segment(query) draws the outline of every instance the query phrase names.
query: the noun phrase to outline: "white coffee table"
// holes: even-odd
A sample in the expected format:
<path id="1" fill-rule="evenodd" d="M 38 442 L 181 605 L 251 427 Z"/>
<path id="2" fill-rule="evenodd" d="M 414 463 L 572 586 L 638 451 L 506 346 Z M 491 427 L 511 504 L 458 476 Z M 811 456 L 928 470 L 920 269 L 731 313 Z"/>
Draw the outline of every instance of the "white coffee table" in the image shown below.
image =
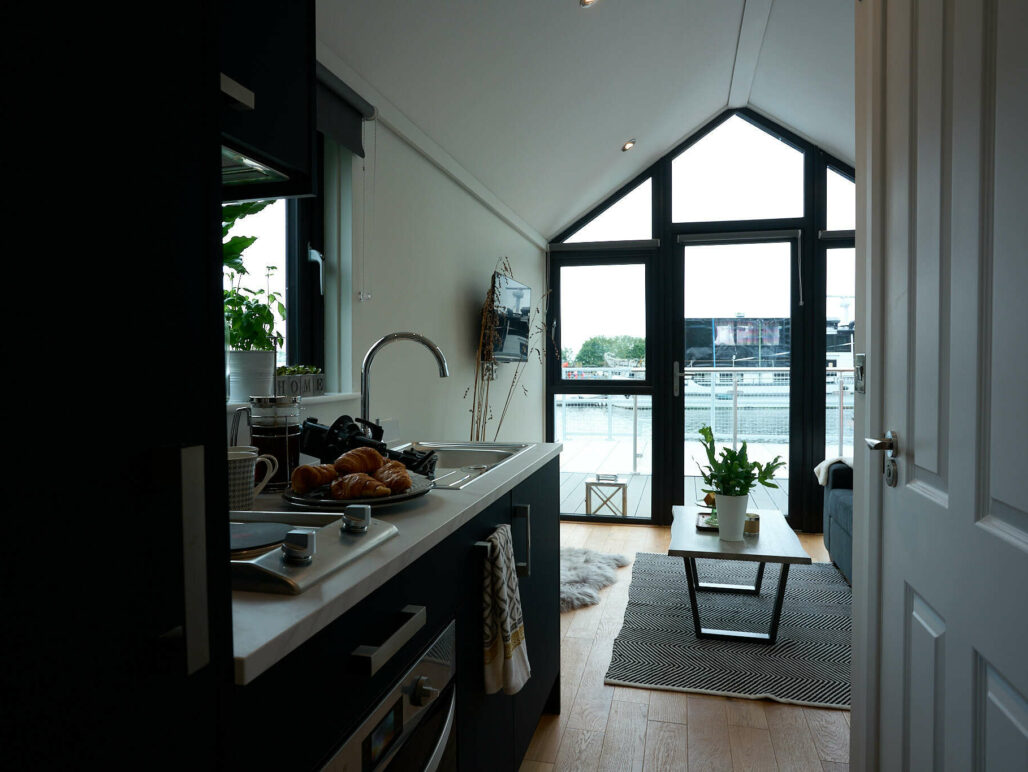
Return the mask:
<path id="1" fill-rule="evenodd" d="M 668 555 L 683 557 L 695 630 L 697 638 L 752 641 L 773 644 L 776 640 L 790 564 L 813 563 L 784 517 L 778 510 L 751 510 L 760 515 L 759 534 L 745 535 L 742 542 L 722 542 L 717 531 L 699 530 L 697 526 L 698 507 L 694 506 L 675 506 Z M 698 591 L 727 592 L 760 595 L 765 565 L 770 562 L 782 564 L 769 632 L 762 633 L 704 628 L 701 624 L 697 595 Z M 699 582 L 696 565 L 696 558 L 707 558 L 758 562 L 757 575 L 753 586 Z"/>

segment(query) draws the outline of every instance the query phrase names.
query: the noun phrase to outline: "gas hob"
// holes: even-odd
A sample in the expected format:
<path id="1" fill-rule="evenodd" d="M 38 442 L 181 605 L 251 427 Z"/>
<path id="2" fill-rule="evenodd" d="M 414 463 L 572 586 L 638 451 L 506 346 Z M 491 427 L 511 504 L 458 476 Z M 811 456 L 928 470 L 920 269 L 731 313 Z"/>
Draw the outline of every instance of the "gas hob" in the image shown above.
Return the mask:
<path id="1" fill-rule="evenodd" d="M 371 551 L 399 533 L 395 525 L 364 515 L 360 517 L 347 515 L 320 527 L 295 526 L 283 523 L 233 520 L 229 523 L 232 534 L 231 580 L 233 589 L 267 593 L 297 595 Z M 253 516 L 262 521 L 269 513 L 239 513 L 231 513 L 239 517 Z"/>

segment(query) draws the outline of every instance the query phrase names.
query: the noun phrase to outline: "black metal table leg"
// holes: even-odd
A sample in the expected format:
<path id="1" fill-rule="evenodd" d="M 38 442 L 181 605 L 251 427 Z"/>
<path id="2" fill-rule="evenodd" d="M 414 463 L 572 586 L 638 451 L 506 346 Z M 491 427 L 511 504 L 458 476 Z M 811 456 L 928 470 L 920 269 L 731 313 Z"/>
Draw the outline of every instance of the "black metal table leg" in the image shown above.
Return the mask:
<path id="1" fill-rule="evenodd" d="M 683 559 L 686 574 L 695 632 L 698 638 L 702 636 L 702 627 L 700 622 L 696 592 L 695 560 L 687 557 Z"/>
<path id="2" fill-rule="evenodd" d="M 718 584 L 711 585 L 699 582 L 695 559 L 691 557 L 683 557 L 696 638 L 705 638 L 727 640 L 744 640 L 772 644 L 776 642 L 790 564 L 783 562 L 778 584 L 769 631 L 765 633 L 712 629 L 702 627 L 699 615 L 697 599 L 697 590 L 706 590 L 722 592 L 736 592 L 744 594 L 759 594 L 764 572 L 765 564 L 760 562 L 754 587 Z"/>
<path id="3" fill-rule="evenodd" d="M 789 571 L 789 564 L 783 562 L 778 585 L 769 633 L 769 643 L 773 643 L 776 641 L 784 598 L 787 579 Z"/>
<path id="4" fill-rule="evenodd" d="M 756 595 L 760 595 L 766 563 L 762 562 L 758 564 L 757 574 L 753 585 L 721 584 L 723 583 L 703 582 L 699 581 L 696 563 L 696 558 L 683 558 L 691 564 L 693 574 L 696 584 L 698 590 L 717 592 L 725 592 Z"/>

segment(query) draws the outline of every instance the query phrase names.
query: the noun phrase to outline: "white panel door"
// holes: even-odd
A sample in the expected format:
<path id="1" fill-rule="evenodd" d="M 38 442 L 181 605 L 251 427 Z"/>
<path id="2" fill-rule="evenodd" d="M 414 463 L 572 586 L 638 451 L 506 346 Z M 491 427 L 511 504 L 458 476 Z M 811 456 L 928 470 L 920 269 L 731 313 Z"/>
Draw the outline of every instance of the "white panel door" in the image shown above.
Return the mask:
<path id="1" fill-rule="evenodd" d="M 882 485 L 879 722 L 878 769 L 1028 770 L 1028 268 L 1028 4 L 1023 0 L 888 0 L 878 6 L 885 12 L 884 87 L 877 108 L 881 111 L 883 217 L 880 352 L 869 352 L 882 368 L 882 393 L 867 398 L 880 401 L 881 429 L 897 432 L 896 485 Z M 890 459 L 868 450 L 870 475 L 883 472 Z"/>

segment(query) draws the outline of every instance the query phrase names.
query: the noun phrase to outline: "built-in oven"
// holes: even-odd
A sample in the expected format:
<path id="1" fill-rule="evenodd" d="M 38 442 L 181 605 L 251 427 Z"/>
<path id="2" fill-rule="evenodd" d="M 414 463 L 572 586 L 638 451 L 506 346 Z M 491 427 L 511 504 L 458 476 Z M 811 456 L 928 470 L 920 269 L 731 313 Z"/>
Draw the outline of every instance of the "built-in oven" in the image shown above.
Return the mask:
<path id="1" fill-rule="evenodd" d="M 403 676 L 395 682 L 386 695 L 370 712 L 358 728 L 341 746 L 323 768 L 329 772 L 431 772 L 456 770 L 455 707 L 455 623 L 451 621 Z"/>

